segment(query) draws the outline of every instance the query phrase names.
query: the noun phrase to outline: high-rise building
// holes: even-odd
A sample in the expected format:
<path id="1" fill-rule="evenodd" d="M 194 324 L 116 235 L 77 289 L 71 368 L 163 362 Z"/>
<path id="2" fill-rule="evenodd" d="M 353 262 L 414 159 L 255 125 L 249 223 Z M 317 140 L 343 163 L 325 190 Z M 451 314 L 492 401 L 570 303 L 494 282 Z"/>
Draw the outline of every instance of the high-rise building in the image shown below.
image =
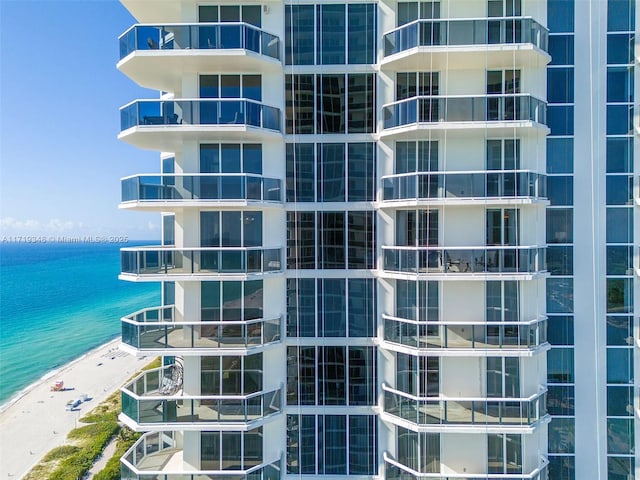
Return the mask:
<path id="1" fill-rule="evenodd" d="M 119 70 L 142 86 L 158 90 L 159 98 L 134 101 L 121 108 L 121 141 L 160 153 L 160 172 L 123 178 L 121 208 L 159 212 L 163 226 L 162 245 L 122 249 L 122 280 L 160 282 L 163 303 L 129 315 L 122 322 L 123 348 L 135 354 L 162 355 L 162 367 L 146 372 L 122 388 L 123 422 L 144 435 L 122 458 L 122 478 L 145 480 L 344 478 L 475 480 L 629 480 L 635 478 L 636 386 L 638 323 L 634 316 L 635 276 L 639 266 L 634 250 L 635 182 L 634 154 L 635 0 L 606 0 L 276 1 L 120 0 L 139 22 L 121 35 Z"/>

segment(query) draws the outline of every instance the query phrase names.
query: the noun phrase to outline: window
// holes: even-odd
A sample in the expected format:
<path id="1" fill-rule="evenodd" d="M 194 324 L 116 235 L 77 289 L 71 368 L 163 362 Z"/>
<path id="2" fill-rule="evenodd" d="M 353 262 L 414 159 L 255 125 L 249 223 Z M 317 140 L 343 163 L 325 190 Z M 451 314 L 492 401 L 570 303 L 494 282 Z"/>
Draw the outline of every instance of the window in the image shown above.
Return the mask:
<path id="1" fill-rule="evenodd" d="M 517 281 L 487 281 L 485 285 L 486 305 L 486 322 L 516 322 L 520 320 L 519 307 L 519 285 Z"/>
<path id="2" fill-rule="evenodd" d="M 487 170 L 518 170 L 520 167 L 520 139 L 505 139 L 503 140 L 486 140 L 486 166 Z"/>
<path id="3" fill-rule="evenodd" d="M 258 247 L 262 245 L 262 212 L 244 211 L 216 211 L 212 212 L 200 212 L 200 247 Z"/>
<path id="4" fill-rule="evenodd" d="M 287 405 L 376 405 L 376 399 L 376 352 L 374 347 L 312 346 L 310 347 L 288 347 L 287 355 L 288 359 L 287 384 Z"/>
<path id="5" fill-rule="evenodd" d="M 438 95 L 439 89 L 439 72 L 410 72 L 408 73 L 397 73 L 396 78 L 396 101 L 419 96 L 429 96 Z"/>
<path id="6" fill-rule="evenodd" d="M 257 5 L 232 6 L 228 5 L 220 6 L 214 5 L 201 5 L 199 8 L 199 22 L 244 22 L 259 27 L 261 26 L 261 7 Z"/>
<path id="7" fill-rule="evenodd" d="M 299 5 L 286 5 L 285 10 L 285 64 L 290 65 L 313 65 L 370 64 L 375 62 L 377 36 L 376 27 L 376 4 L 366 3 L 367 4 Z"/>
<path id="8" fill-rule="evenodd" d="M 263 437 L 262 426 L 246 432 L 200 432 L 201 454 L 201 468 L 208 470 L 228 470 L 249 469 L 262 463 L 263 453 Z"/>
<path id="9" fill-rule="evenodd" d="M 548 94 L 547 99 L 549 103 L 574 103 L 574 67 L 562 67 L 560 68 L 549 68 L 547 71 L 547 76 Z"/>
<path id="10" fill-rule="evenodd" d="M 175 245 L 175 215 L 163 215 L 162 218 L 163 231 L 162 236 L 162 245 L 168 246 Z"/>
<path id="11" fill-rule="evenodd" d="M 311 269 L 315 268 L 334 269 L 374 269 L 375 255 L 375 217 L 371 211 L 343 211 L 339 212 L 287 212 L 287 245 L 288 269 L 298 268 Z"/>
<path id="12" fill-rule="evenodd" d="M 246 98 L 261 101 L 261 75 L 200 75 L 200 98 Z"/>
<path id="13" fill-rule="evenodd" d="M 439 321 L 439 283 L 435 281 L 422 281 L 396 280 L 396 317 L 404 319 L 426 321 Z"/>
<path id="14" fill-rule="evenodd" d="M 607 11 L 607 29 L 609 32 L 618 31 L 633 31 L 635 28 L 635 0 L 608 0 Z"/>
<path id="15" fill-rule="evenodd" d="M 425 1 L 423 2 L 398 2 L 397 11 L 397 27 L 419 19 L 436 19 L 440 18 L 440 1 Z"/>
<path id="16" fill-rule="evenodd" d="M 262 174 L 262 144 L 200 144 L 200 173 L 245 173 Z"/>
<path id="17" fill-rule="evenodd" d="M 573 173 L 573 138 L 547 138 L 547 172 L 550 174 Z"/>
<path id="18" fill-rule="evenodd" d="M 549 31 L 559 33 L 568 33 L 574 31 L 574 16 L 575 0 L 547 0 L 547 11 L 548 27 Z"/>
<path id="19" fill-rule="evenodd" d="M 556 417 L 548 424 L 549 453 L 575 453 L 575 418 L 570 418 Z"/>
<path id="20" fill-rule="evenodd" d="M 521 0 L 487 0 L 488 13 L 487 11 L 489 17 L 502 17 L 521 16 Z"/>
<path id="21" fill-rule="evenodd" d="M 431 246 L 438 245 L 439 233 L 438 221 L 439 215 L 438 210 L 400 210 L 396 211 L 396 246 Z"/>
<path id="22" fill-rule="evenodd" d="M 523 462 L 522 451 L 522 440 L 520 435 L 514 434 L 487 434 L 487 471 L 491 474 L 521 474 Z"/>
<path id="23" fill-rule="evenodd" d="M 516 398 L 520 397 L 520 367 L 518 358 L 510 357 L 486 357 L 486 393 L 488 398 Z"/>
<path id="24" fill-rule="evenodd" d="M 396 388 L 401 391 L 409 394 L 421 397 L 437 397 L 440 393 L 440 378 L 439 374 L 440 366 L 439 357 L 418 357 L 401 353 L 396 353 Z"/>
<path id="25" fill-rule="evenodd" d="M 551 35 L 549 38 L 549 53 L 552 58 L 550 65 L 574 65 L 574 35 Z"/>
<path id="26" fill-rule="evenodd" d="M 486 245 L 509 245 L 514 246 L 519 244 L 519 231 L 518 210 L 511 208 L 507 209 L 486 209 Z"/>
<path id="27" fill-rule="evenodd" d="M 286 151 L 287 185 L 287 202 L 309 202 L 320 201 L 324 202 L 365 201 L 373 201 L 375 193 L 375 143 L 332 143 L 314 144 L 310 143 L 294 144 L 287 144 Z"/>
<path id="28" fill-rule="evenodd" d="M 343 337 L 369 337 L 375 334 L 375 281 L 370 279 L 287 279 L 287 336 L 294 337 L 338 336 Z"/>
<path id="29" fill-rule="evenodd" d="M 573 243 L 573 211 L 569 208 L 556 208 L 552 209 L 547 209 L 546 216 L 546 227 L 547 243 Z"/>
<path id="30" fill-rule="evenodd" d="M 200 357 L 201 365 L 201 395 L 244 395 L 254 393 L 262 390 L 262 353 L 245 356 L 230 356 Z"/>
<path id="31" fill-rule="evenodd" d="M 415 141 L 406 142 L 400 141 L 395 143 L 395 174 L 418 172 L 438 171 L 438 141 Z"/>
<path id="32" fill-rule="evenodd" d="M 316 133 L 373 133 L 375 126 L 375 78 L 373 74 L 337 74 L 333 75 L 285 75 L 286 117 L 287 133 L 309 134 Z"/>
<path id="33" fill-rule="evenodd" d="M 562 278 L 552 277 L 547 279 L 547 313 L 573 313 L 573 278 Z"/>
<path id="34" fill-rule="evenodd" d="M 573 248 L 570 246 L 548 246 L 546 254 L 547 258 L 547 266 L 551 275 L 573 275 Z"/>
<path id="35" fill-rule="evenodd" d="M 365 415 L 287 415 L 287 443 L 286 466 L 288 474 L 349 475 L 377 475 L 377 422 L 375 416 Z"/>
<path id="36" fill-rule="evenodd" d="M 263 318 L 263 284 L 261 279 L 253 281 L 226 281 L 222 282 L 214 281 L 201 282 L 201 321 L 239 321 Z"/>
<path id="37" fill-rule="evenodd" d="M 435 433 L 415 432 L 396 425 L 397 455 L 396 460 L 403 465 L 415 471 L 422 473 L 440 473 L 440 433 Z"/>
<path id="38" fill-rule="evenodd" d="M 547 196 L 551 205 L 558 206 L 568 206 L 573 205 L 573 176 L 549 176 L 547 179 Z"/>

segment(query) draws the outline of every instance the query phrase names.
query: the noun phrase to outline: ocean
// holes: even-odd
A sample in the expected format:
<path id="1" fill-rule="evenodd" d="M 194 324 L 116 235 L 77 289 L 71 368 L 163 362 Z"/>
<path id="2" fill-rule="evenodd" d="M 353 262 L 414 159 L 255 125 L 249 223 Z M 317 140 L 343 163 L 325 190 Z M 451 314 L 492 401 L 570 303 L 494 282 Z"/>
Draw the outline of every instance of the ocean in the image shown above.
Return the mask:
<path id="1" fill-rule="evenodd" d="M 120 244 L 100 243 L 46 243 L 36 244 L 14 243 L 0 243 L 0 405 L 51 371 L 120 335 L 120 317 L 140 309 L 160 304 L 160 287 L 158 283 L 134 283 L 117 280 L 120 269 Z M 151 244 L 148 242 L 139 242 L 135 244 Z M 130 242 L 126 246 L 136 245 Z"/>

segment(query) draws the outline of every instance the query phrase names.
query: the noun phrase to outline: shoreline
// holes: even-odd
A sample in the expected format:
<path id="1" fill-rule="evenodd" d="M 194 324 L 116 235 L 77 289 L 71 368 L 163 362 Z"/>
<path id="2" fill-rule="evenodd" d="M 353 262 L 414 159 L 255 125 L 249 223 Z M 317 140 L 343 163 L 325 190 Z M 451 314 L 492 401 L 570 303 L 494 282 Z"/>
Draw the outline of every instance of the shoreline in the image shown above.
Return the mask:
<path id="1" fill-rule="evenodd" d="M 121 337 L 117 336 L 107 342 L 89 350 L 77 357 L 66 363 L 46 372 L 43 376 L 12 395 L 4 402 L 0 406 L 0 415 L 9 408 L 34 389 L 46 382 L 51 380 L 55 376 L 63 373 L 67 369 L 71 367 L 76 363 L 81 361 L 97 351 L 108 347 L 118 349 L 118 345 L 121 343 Z"/>
<path id="2" fill-rule="evenodd" d="M 65 444 L 68 433 L 77 426 L 80 419 L 105 399 L 118 390 L 132 376 L 148 364 L 152 357 L 147 356 L 136 357 L 118 349 L 121 339 L 119 337 L 91 350 L 63 365 L 48 372 L 37 381 L 26 387 L 0 406 L 0 471 L 12 478 L 21 478 L 53 448 Z M 72 411 L 66 409 L 67 404 L 86 395 L 89 398 Z M 55 392 L 50 389 L 56 381 L 64 381 L 65 390 Z"/>

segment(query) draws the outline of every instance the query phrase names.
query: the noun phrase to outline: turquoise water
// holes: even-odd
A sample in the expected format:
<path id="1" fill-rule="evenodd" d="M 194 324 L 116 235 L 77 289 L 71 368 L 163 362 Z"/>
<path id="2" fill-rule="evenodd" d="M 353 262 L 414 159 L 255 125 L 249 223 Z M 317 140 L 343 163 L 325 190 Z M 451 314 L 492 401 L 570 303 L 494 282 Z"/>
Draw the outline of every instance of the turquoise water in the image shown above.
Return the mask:
<path id="1" fill-rule="evenodd" d="M 160 301 L 160 288 L 158 283 L 133 283 L 117 280 L 120 267 L 119 244 L 8 244 L 2 243 L 0 250 L 0 404 L 46 374 L 121 334 L 119 318 L 138 309 L 158 305 Z"/>

